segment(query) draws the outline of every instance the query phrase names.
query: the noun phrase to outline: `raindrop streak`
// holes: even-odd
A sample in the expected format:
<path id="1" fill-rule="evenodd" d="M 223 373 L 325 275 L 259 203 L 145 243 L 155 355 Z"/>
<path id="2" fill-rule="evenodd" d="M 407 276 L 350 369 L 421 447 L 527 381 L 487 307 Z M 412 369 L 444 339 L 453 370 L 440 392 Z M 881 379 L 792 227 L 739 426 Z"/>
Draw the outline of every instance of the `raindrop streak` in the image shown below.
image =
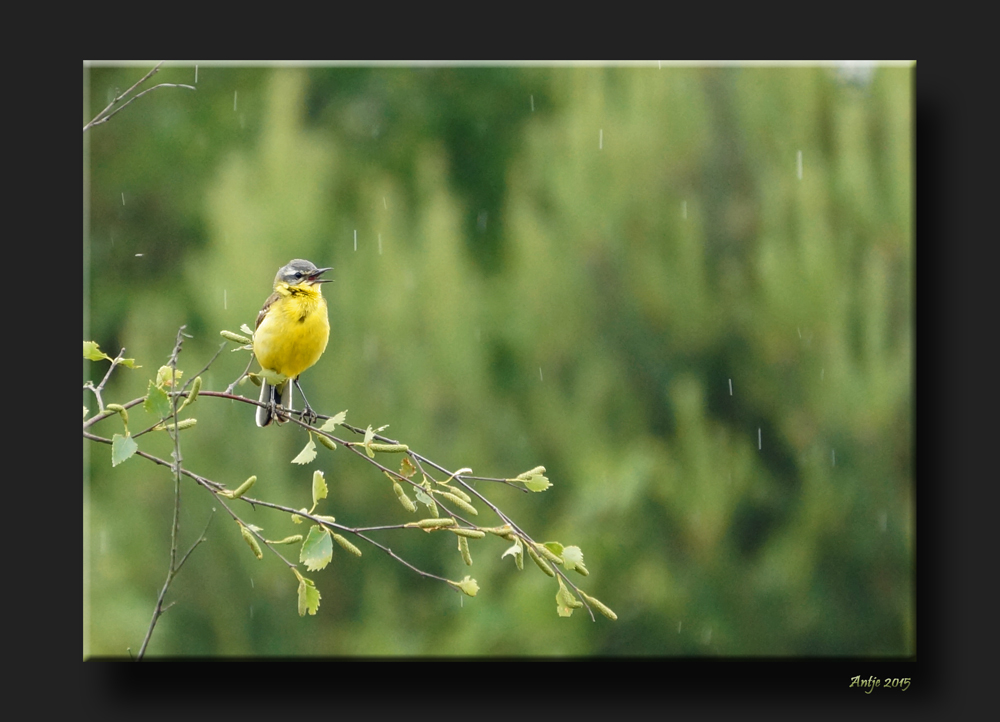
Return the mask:
<path id="1" fill-rule="evenodd" d="M 798 336 L 801 340 L 802 336 L 800 328 L 797 327 L 797 330 Z"/>
<path id="2" fill-rule="evenodd" d="M 354 233 L 354 251 L 358 250 L 357 249 L 357 232 L 355 228 Z"/>
<path id="3" fill-rule="evenodd" d="M 544 381 L 542 374 L 542 369 L 543 368 L 539 367 L 540 380 L 543 381 Z"/>
<path id="4" fill-rule="evenodd" d="M 251 586 L 253 589 L 254 587 L 254 583 L 252 577 L 250 578 Z"/>
<path id="5" fill-rule="evenodd" d="M 378 249 L 379 255 L 382 255 L 382 243 L 381 234 L 378 234 Z"/>
<path id="6" fill-rule="evenodd" d="M 534 104 L 533 93 L 531 96 L 530 94 L 531 112 L 534 112 L 535 108 L 534 109 Z"/>
<path id="7" fill-rule="evenodd" d="M 599 129 L 599 150 L 603 150 L 603 129 Z"/>
<path id="8" fill-rule="evenodd" d="M 761 429 L 759 426 L 758 431 L 758 449 L 761 450 L 762 448 L 762 442 Z"/>
<path id="9" fill-rule="evenodd" d="M 124 194 L 122 191 L 121 195 L 122 199 L 122 204 L 124 207 L 125 203 Z"/>
<path id="10" fill-rule="evenodd" d="M 801 181 L 803 173 L 802 156 L 802 152 L 800 149 L 797 153 L 797 176 L 799 181 Z"/>
<path id="11" fill-rule="evenodd" d="M 237 109 L 237 91 L 234 91 L 234 105 L 233 107 L 234 113 Z"/>
<path id="12" fill-rule="evenodd" d="M 658 69 L 662 69 L 662 61 L 658 60 Z"/>
<path id="13" fill-rule="evenodd" d="M 683 219 L 687 220 L 687 204 L 686 200 L 682 202 L 682 215 Z"/>
<path id="14" fill-rule="evenodd" d="M 682 620 L 678 622 L 678 634 L 682 633 L 681 632 L 682 626 Z"/>
<path id="15" fill-rule="evenodd" d="M 730 377 L 729 382 L 729 388 L 730 396 L 734 395 L 733 394 L 732 387 L 732 381 Z"/>
<path id="16" fill-rule="evenodd" d="M 195 72 L 194 83 L 197 84 L 198 80 L 198 65 L 196 64 L 195 68 Z"/>
<path id="17" fill-rule="evenodd" d="M 383 199 L 384 209 L 388 210 L 387 209 L 387 204 L 385 196 L 383 196 Z"/>

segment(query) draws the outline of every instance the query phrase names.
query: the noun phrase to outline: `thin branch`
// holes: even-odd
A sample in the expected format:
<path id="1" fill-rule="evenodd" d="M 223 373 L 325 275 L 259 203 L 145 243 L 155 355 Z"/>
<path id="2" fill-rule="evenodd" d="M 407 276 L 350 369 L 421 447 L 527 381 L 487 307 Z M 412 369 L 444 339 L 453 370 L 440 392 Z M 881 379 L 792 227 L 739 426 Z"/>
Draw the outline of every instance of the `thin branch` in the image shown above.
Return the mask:
<path id="1" fill-rule="evenodd" d="M 227 387 L 225 393 L 230 394 L 235 390 L 235 388 L 244 377 L 248 376 L 248 373 L 252 365 L 254 358 L 252 354 L 249 360 L 246 368 L 242 374 Z"/>
<path id="2" fill-rule="evenodd" d="M 125 348 L 123 347 L 117 357 L 112 360 L 111 365 L 103 378 L 95 389 L 91 381 L 84 384 L 84 388 L 92 390 L 96 397 L 98 402 L 100 412 L 104 412 L 104 405 L 101 393 L 111 374 L 115 368 L 119 365 L 123 358 Z"/>
<path id="3" fill-rule="evenodd" d="M 181 559 L 177 566 L 176 572 L 179 572 L 193 551 L 203 542 L 207 540 L 206 534 L 214 517 L 215 512 L 214 508 L 205 527 L 199 537 L 184 555 Z"/>
<path id="4" fill-rule="evenodd" d="M 216 489 L 220 490 L 225 488 L 224 484 L 210 480 L 186 469 L 182 468 L 181 472 L 199 484 L 208 488 L 210 491 Z M 152 462 L 172 469 L 174 465 L 172 462 L 165 460 L 143 451 L 139 449 L 134 454 Z M 92 441 L 112 445 L 113 440 L 84 431 L 83 437 Z"/>
<path id="5" fill-rule="evenodd" d="M 480 476 L 453 472 L 419 453 L 409 450 L 406 454 L 423 476 L 433 481 L 439 481 L 425 471 L 424 465 L 444 475 L 448 481 L 459 485 L 490 509 L 522 544 L 534 547 L 540 546 L 504 512 L 468 482 L 486 481 L 503 483 L 524 493 L 528 490 L 503 478 Z M 443 577 L 424 571 L 401 557 L 388 546 L 366 536 L 370 532 L 412 528 L 405 524 L 350 527 L 317 517 L 310 513 L 242 495 L 241 500 L 255 507 L 260 506 L 309 519 L 323 527 L 351 534 L 376 547 L 420 576 L 448 583 L 453 589 L 455 583 Z M 298 566 L 287 559 L 266 539 L 241 519 L 218 493 L 225 489 L 224 485 L 193 473 L 182 467 L 176 429 L 174 461 L 169 462 L 138 450 L 134 453 L 158 464 L 171 468 L 177 487 L 181 475 L 187 476 L 214 494 L 233 519 L 246 528 L 292 569 Z M 306 423 L 299 412 L 291 412 L 287 418 L 310 432 L 323 436 L 344 447 L 393 479 L 410 484 L 413 488 L 426 491 L 422 485 L 368 456 L 363 442 L 346 440 Z M 584 594 L 559 565 L 550 564 L 554 575 L 573 592 L 594 621 L 594 611 Z M 225 392 L 201 391 L 200 395 L 224 398 L 259 407 L 265 405 L 255 399 L 231 393 L 238 379 Z M 432 497 L 443 513 L 467 529 L 482 529 L 479 525 L 455 513 L 432 491 Z M 174 575 L 202 538 L 176 563 L 176 528 L 173 535 L 171 565 Z M 186 386 L 172 393 L 175 424 L 177 418 L 178 400 L 190 395 Z M 363 437 L 368 430 L 342 422 L 344 429 Z M 157 603 L 154 619 L 165 611 L 162 602 L 169 579 Z M 397 440 L 375 433 L 373 437 L 381 443 L 398 444 Z M 111 440 L 85 432 L 84 438 L 111 444 Z M 175 365 L 183 337 L 181 331 L 171 361 Z M 109 412 L 95 417 L 85 424 L 85 429 L 113 413 Z M 202 371 L 206 370 L 222 351 L 221 347 Z M 141 397 L 122 406 L 132 406 L 142 401 Z M 179 494 L 175 494 L 175 513 L 179 500 Z M 325 415 L 317 415 L 317 419 L 330 419 Z M 155 426 L 136 435 L 152 431 Z"/>
<path id="6" fill-rule="evenodd" d="M 226 345 L 224 341 L 217 351 L 201 370 L 191 376 L 182 388 L 179 393 L 186 392 L 190 385 L 193 383 L 194 379 L 203 374 L 209 369 L 224 349 Z"/>
<path id="7" fill-rule="evenodd" d="M 173 602 L 165 607 L 162 605 L 167 591 L 173 578 L 180 570 L 190 555 L 202 542 L 206 541 L 206 534 L 214 515 L 213 511 L 204 529 L 199 537 L 185 554 L 176 568 L 172 568 L 168 571 L 168 575 L 158 597 L 153 616 L 137 657 L 136 661 L 142 660 L 151 637 L 154 628 L 159 617 L 169 609 L 174 604 Z"/>
<path id="8" fill-rule="evenodd" d="M 158 598 L 148 630 L 138 654 L 137 661 L 142 660 L 150 638 L 158 620 L 165 610 L 162 605 L 167 591 L 179 568 L 177 561 L 177 543 L 179 531 L 182 457 L 180 451 L 180 433 L 177 427 L 178 420 L 177 416 L 178 410 L 177 397 L 175 393 L 172 398 L 172 416 L 175 427 L 173 434 L 174 440 L 174 463 L 172 467 L 174 478 L 174 503 L 171 533 L 170 556 L 166 578 Z M 178 331 L 174 348 L 168 362 L 171 369 L 171 388 L 176 389 L 177 373 L 177 361 L 183 345 L 185 324 Z"/>
<path id="9" fill-rule="evenodd" d="M 127 90 L 113 99 L 110 104 L 95 117 L 95 120 L 112 108 L 114 104 L 123 98 L 159 71 L 160 68 L 165 61 L 161 61 L 143 77 Z"/>
<path id="10" fill-rule="evenodd" d="M 161 61 L 141 79 L 126 91 L 113 99 L 110 104 L 94 117 L 95 118 L 83 127 L 83 133 L 91 128 L 104 123 L 126 107 L 135 100 L 149 92 L 158 88 L 165 87 L 179 87 L 193 90 L 197 89 L 193 86 L 184 84 L 164 83 L 159 84 L 138 93 L 112 112 L 108 113 L 111 108 L 153 75 L 158 72 L 164 61 Z"/>

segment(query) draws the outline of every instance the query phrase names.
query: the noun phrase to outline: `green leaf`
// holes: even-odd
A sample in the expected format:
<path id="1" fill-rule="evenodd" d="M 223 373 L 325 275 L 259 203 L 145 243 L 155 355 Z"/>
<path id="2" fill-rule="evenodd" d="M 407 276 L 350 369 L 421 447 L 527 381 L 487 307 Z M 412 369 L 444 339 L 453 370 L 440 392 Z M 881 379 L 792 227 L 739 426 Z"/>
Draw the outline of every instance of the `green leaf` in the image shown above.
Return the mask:
<path id="1" fill-rule="evenodd" d="M 306 445 L 303 449 L 292 461 L 292 463 L 302 465 L 307 464 L 314 460 L 317 454 L 316 444 L 310 431 L 310 436 Z"/>
<path id="2" fill-rule="evenodd" d="M 321 595 L 315 586 L 313 581 L 303 577 L 299 576 L 298 597 L 298 611 L 300 616 L 304 616 L 307 612 L 311 615 L 315 615 L 319 607 Z"/>
<path id="3" fill-rule="evenodd" d="M 559 590 L 556 596 L 558 615 L 562 617 L 568 617 L 572 615 L 573 609 L 584 606 L 566 587 L 561 577 L 558 578 L 559 586 Z"/>
<path id="4" fill-rule="evenodd" d="M 371 445 L 375 433 L 370 424 L 366 430 L 363 444 L 365 448 L 367 454 L 370 458 L 374 458 L 375 454 L 373 450 L 372 452 Z"/>
<path id="5" fill-rule="evenodd" d="M 344 410 L 324 422 L 324 424 L 319 429 L 326 432 L 333 432 L 336 426 L 344 423 L 346 416 L 347 410 Z"/>
<path id="6" fill-rule="evenodd" d="M 417 469 L 408 457 L 404 457 L 401 462 L 399 472 L 400 475 L 408 479 L 414 475 Z M 426 483 L 426 476 L 425 481 Z"/>
<path id="7" fill-rule="evenodd" d="M 513 545 L 504 552 L 501 557 L 502 559 L 508 555 L 514 555 L 515 563 L 519 570 L 523 570 L 523 548 L 520 539 L 516 539 Z"/>
<path id="8" fill-rule="evenodd" d="M 166 386 L 172 386 L 173 382 L 175 381 L 179 383 L 183 376 L 183 371 L 179 370 L 176 370 L 176 376 L 173 368 L 168 365 L 164 365 L 159 368 L 156 379 L 156 385 L 162 388 Z"/>
<path id="9" fill-rule="evenodd" d="M 558 542 L 546 542 L 542 545 L 545 547 L 551 552 L 557 556 L 561 557 L 563 553 L 564 549 L 563 545 Z"/>
<path id="10" fill-rule="evenodd" d="M 112 453 L 112 465 L 115 466 L 123 462 L 135 454 L 138 448 L 136 443 L 128 433 L 124 436 L 117 434 L 113 434 Z"/>
<path id="11" fill-rule="evenodd" d="M 312 488 L 312 493 L 314 508 L 318 501 L 327 497 L 328 493 L 328 489 L 324 478 L 324 474 L 321 470 L 316 470 L 313 475 Z"/>
<path id="12" fill-rule="evenodd" d="M 318 525 L 314 525 L 310 529 L 307 537 L 301 548 L 300 555 L 300 562 L 304 563 L 309 571 L 315 571 L 325 568 L 332 559 L 332 540 L 328 531 Z"/>
<path id="13" fill-rule="evenodd" d="M 541 492 L 552 486 L 551 482 L 544 476 L 545 467 L 539 466 L 531 470 L 523 473 L 512 479 L 507 479 L 506 481 L 513 484 L 523 484 L 526 489 L 535 492 Z"/>
<path id="14" fill-rule="evenodd" d="M 90 341 L 83 341 L 83 357 L 93 361 L 106 360 L 114 362 L 115 360 L 100 350 L 97 343 Z M 123 365 L 129 368 L 142 368 L 134 363 L 134 359 L 119 359 L 117 364 Z"/>
<path id="15" fill-rule="evenodd" d="M 113 359 L 99 349 L 99 345 L 95 342 L 91 341 L 83 341 L 83 354 L 84 358 L 94 361 L 105 360 L 113 361 Z"/>
<path id="16" fill-rule="evenodd" d="M 529 490 L 535 492 L 542 492 L 552 486 L 551 482 L 543 474 L 537 474 L 524 481 L 525 487 Z"/>
<path id="17" fill-rule="evenodd" d="M 479 589 L 476 580 L 467 575 L 461 582 L 453 582 L 449 580 L 449 583 L 462 591 L 462 592 L 471 597 L 475 597 Z"/>
<path id="18" fill-rule="evenodd" d="M 436 503 L 432 497 L 426 493 L 426 492 L 422 487 L 418 486 L 415 489 L 416 500 L 425 505 L 429 509 L 433 516 L 437 517 L 439 513 Z"/>
<path id="19" fill-rule="evenodd" d="M 575 570 L 584 576 L 590 575 L 584 564 L 582 550 L 577 546 L 568 546 L 563 549 L 562 557 L 567 570 Z"/>
<path id="20" fill-rule="evenodd" d="M 143 404 L 143 408 L 152 415 L 160 419 L 165 418 L 171 414 L 171 406 L 169 398 L 166 392 L 161 388 L 156 386 L 151 379 L 149 383 L 147 394 Z"/>

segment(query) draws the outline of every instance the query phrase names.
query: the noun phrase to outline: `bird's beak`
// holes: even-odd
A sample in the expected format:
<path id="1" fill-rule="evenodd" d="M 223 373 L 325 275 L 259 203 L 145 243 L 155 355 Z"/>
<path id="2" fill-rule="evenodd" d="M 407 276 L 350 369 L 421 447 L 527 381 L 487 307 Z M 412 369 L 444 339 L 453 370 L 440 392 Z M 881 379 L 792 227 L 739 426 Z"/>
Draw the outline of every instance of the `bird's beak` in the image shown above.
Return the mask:
<path id="1" fill-rule="evenodd" d="M 330 282 L 334 279 L 319 278 L 322 274 L 333 269 L 332 267 L 318 269 L 310 275 L 308 280 L 312 284 L 316 284 L 321 283 Z"/>

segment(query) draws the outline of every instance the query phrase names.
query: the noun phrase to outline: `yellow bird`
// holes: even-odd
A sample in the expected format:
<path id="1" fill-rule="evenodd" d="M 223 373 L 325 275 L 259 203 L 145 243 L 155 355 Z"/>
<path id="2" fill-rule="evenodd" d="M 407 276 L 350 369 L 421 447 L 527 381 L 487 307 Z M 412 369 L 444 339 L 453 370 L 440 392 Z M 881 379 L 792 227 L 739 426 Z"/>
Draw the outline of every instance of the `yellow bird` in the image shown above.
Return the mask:
<path id="1" fill-rule="evenodd" d="M 268 426 L 272 420 L 282 424 L 285 420 L 275 412 L 279 403 L 287 412 L 292 410 L 291 387 L 293 382 L 302 391 L 297 378 L 317 362 L 327 346 L 330 331 L 326 301 L 322 295 L 320 284 L 331 281 L 318 276 L 333 268 L 318 268 L 308 260 L 294 259 L 278 270 L 274 283 L 274 292 L 265 302 L 257 318 L 253 340 L 254 354 L 261 366 L 262 382 L 260 400 L 266 406 L 257 408 L 256 422 L 259 427 Z M 309 404 L 302 393 L 306 416 L 313 414 Z"/>

